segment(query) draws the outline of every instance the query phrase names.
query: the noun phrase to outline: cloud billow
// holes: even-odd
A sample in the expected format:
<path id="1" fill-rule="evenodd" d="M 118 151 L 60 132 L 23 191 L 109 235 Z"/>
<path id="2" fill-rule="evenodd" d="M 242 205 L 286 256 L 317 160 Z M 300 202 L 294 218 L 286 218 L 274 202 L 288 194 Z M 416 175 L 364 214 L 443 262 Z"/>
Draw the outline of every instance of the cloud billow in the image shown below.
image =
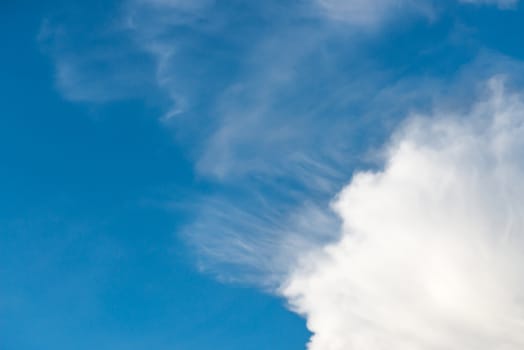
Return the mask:
<path id="1" fill-rule="evenodd" d="M 309 346 L 310 350 L 385 349 L 443 350 L 448 349 L 496 349 L 515 350 L 524 347 L 524 227 L 524 157 L 524 101 L 520 95 L 505 92 L 501 80 L 495 77 L 490 82 L 491 95 L 475 105 L 465 116 L 439 112 L 431 117 L 413 117 L 396 135 L 388 148 L 384 169 L 376 172 L 358 172 L 333 202 L 333 207 L 343 221 L 341 238 L 336 242 L 301 256 L 299 267 L 293 267 L 281 290 L 292 308 L 306 317 L 308 326 L 313 333 Z"/>

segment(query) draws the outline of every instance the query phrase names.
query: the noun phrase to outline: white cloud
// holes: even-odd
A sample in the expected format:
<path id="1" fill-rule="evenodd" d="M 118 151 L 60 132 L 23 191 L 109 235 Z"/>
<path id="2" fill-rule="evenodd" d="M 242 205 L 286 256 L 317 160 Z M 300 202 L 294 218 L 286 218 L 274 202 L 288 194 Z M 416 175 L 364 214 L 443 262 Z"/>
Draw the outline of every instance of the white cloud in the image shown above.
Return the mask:
<path id="1" fill-rule="evenodd" d="M 524 99 L 521 95 L 505 92 L 500 79 L 492 79 L 490 83 L 491 95 L 487 95 L 468 112 L 463 115 L 441 111 L 430 117 L 415 117 L 397 133 L 386 152 L 386 163 L 383 170 L 356 173 L 351 182 L 336 199 L 333 206 L 343 221 L 340 240 L 313 253 L 304 254 L 299 265 L 293 268 L 281 291 L 294 310 L 306 316 L 308 327 L 314 334 L 309 345 L 310 350 L 385 349 L 441 350 L 448 349 L 493 349 L 516 350 L 524 347 L 524 146 Z"/>

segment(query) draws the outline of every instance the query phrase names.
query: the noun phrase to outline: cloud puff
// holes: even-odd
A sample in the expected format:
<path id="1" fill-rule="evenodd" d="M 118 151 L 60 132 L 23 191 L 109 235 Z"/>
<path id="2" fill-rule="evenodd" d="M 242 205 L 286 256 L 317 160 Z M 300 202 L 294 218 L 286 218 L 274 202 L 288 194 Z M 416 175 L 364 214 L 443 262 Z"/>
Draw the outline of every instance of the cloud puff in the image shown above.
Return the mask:
<path id="1" fill-rule="evenodd" d="M 448 349 L 494 349 L 517 350 L 524 346 L 524 145 L 524 100 L 522 95 L 505 92 L 500 79 L 492 79 L 489 84 L 491 93 L 464 115 L 440 112 L 430 117 L 414 117 L 397 133 L 386 152 L 386 161 L 383 171 L 356 172 L 351 182 L 336 198 L 332 206 L 343 221 L 341 239 L 316 252 L 305 254 L 281 290 L 293 309 L 307 317 L 308 327 L 314 334 L 309 345 L 310 350 L 385 349 L 443 350 Z"/>

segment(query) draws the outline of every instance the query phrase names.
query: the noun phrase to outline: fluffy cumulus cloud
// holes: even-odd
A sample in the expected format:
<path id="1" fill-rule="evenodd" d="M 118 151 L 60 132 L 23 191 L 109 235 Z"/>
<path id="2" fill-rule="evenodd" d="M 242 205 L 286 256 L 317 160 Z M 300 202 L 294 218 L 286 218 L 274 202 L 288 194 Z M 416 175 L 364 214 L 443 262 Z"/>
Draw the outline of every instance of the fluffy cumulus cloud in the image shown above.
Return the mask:
<path id="1" fill-rule="evenodd" d="M 491 93 L 465 113 L 458 114 L 439 112 L 430 117 L 414 117 L 396 134 L 387 150 L 385 166 L 381 171 L 358 172 L 333 202 L 333 207 L 342 220 L 342 233 L 338 241 L 301 257 L 300 264 L 293 269 L 282 289 L 292 308 L 306 317 L 308 326 L 313 333 L 309 346 L 310 350 L 371 350 L 404 349 L 408 350 L 481 349 L 517 350 L 524 347 L 524 151 L 524 98 L 518 94 L 505 92 L 500 78 L 489 82 Z"/>

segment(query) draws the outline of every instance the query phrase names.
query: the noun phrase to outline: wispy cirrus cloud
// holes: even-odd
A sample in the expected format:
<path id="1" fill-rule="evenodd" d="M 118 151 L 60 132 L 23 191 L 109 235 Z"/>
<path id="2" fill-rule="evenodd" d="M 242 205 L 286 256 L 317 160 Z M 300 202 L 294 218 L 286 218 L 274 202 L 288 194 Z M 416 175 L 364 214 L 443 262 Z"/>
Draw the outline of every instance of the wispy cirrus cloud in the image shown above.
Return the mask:
<path id="1" fill-rule="evenodd" d="M 42 22 L 38 36 L 38 41 L 44 53 L 50 56 L 55 68 L 55 81 L 57 89 L 65 99 L 76 102 L 97 103 L 105 103 L 113 101 L 147 96 L 147 91 L 156 85 L 152 77 L 153 71 L 150 57 L 135 49 L 129 39 L 120 31 L 108 24 L 104 24 L 96 30 L 89 28 L 90 24 L 74 25 L 57 17 L 48 18 Z"/>
<path id="2" fill-rule="evenodd" d="M 331 200 L 350 177 L 355 168 L 380 169 L 382 161 L 381 143 L 406 115 L 413 113 L 429 113 L 435 108 L 456 111 L 457 115 L 464 114 L 476 100 L 477 81 L 487 79 L 499 72 L 514 72 L 515 77 L 523 73 L 523 65 L 508 59 L 487 54 L 454 74 L 452 80 L 435 77 L 423 80 L 406 78 L 400 81 L 381 81 L 382 89 L 370 89 L 369 94 L 364 93 L 358 101 L 361 106 L 366 105 L 359 116 L 339 116 L 343 121 L 346 117 L 350 126 L 361 125 L 352 129 L 337 125 L 337 117 L 331 117 L 336 129 L 320 128 L 318 138 L 324 138 L 326 144 L 311 142 L 296 148 L 283 143 L 284 155 L 279 155 L 278 151 L 254 150 L 260 152 L 256 165 L 270 167 L 270 171 L 250 169 L 247 175 L 239 175 L 236 167 L 249 166 L 242 162 L 231 164 L 233 173 L 222 180 L 223 191 L 199 200 L 193 223 L 183 231 L 188 241 L 199 253 L 201 267 L 225 278 L 248 281 L 277 287 L 302 256 L 307 256 L 309 251 L 339 238 L 339 219 L 330 209 Z M 380 124 L 382 134 L 376 131 L 376 135 L 372 137 L 373 127 Z M 288 155 L 288 149 L 296 149 L 295 158 Z M 361 132 L 371 137 L 365 140 L 359 139 Z"/>
<path id="3" fill-rule="evenodd" d="M 153 91 L 172 101 L 162 118 L 167 119 L 209 102 L 214 103 L 221 98 L 221 91 L 239 91 L 245 87 L 234 80 L 230 81 L 220 73 L 246 74 L 250 84 L 254 85 L 256 77 L 250 77 L 245 62 L 252 59 L 255 52 L 264 55 L 258 47 L 278 38 L 267 25 L 268 21 L 287 22 L 310 16 L 348 23 L 352 30 L 378 28 L 396 18 L 406 18 L 416 15 L 435 17 L 432 1 L 393 0 L 354 1 L 340 0 L 312 0 L 302 4 L 286 4 L 287 15 L 278 10 L 284 5 L 270 2 L 264 5 L 249 5 L 233 2 L 225 7 L 213 0 L 186 1 L 182 0 L 128 0 L 111 9 L 117 16 L 100 15 L 101 24 L 94 29 L 90 27 L 93 23 L 73 24 L 74 20 L 62 22 L 63 16 L 48 19 L 42 24 L 39 40 L 45 52 L 53 59 L 56 69 L 56 86 L 64 97 L 72 101 L 101 103 L 148 95 Z M 284 70 L 293 66 L 293 60 L 300 61 L 314 43 L 300 42 L 289 35 L 287 40 L 279 40 L 283 47 L 266 50 L 276 53 L 294 48 L 288 57 L 279 57 L 288 63 L 280 64 L 280 68 L 269 68 L 270 61 L 266 62 L 267 69 L 278 71 L 282 76 L 292 73 L 292 69 Z M 514 8 L 519 0 L 458 0 L 462 3 L 496 5 L 501 8 Z M 235 31 L 239 24 L 256 36 L 255 40 L 246 40 Z M 321 40 L 316 29 L 301 33 L 313 42 Z M 259 30 L 247 20 L 255 13 L 260 17 Z M 206 55 L 199 51 L 203 43 L 213 41 L 214 45 L 206 45 Z M 235 10 L 237 18 L 233 22 L 230 13 Z M 285 29 L 281 26 L 274 27 L 273 32 Z"/>
<path id="4" fill-rule="evenodd" d="M 378 145 L 410 110 L 424 110 L 449 87 L 449 80 L 426 74 L 425 78 L 399 72 L 386 66 L 369 51 L 363 41 L 375 41 L 345 28 L 333 28 L 318 20 L 303 23 L 304 7 L 295 7 L 296 13 L 275 15 L 271 10 L 273 4 L 245 6 L 236 2 L 235 22 L 231 19 L 230 6 L 222 7 L 214 1 L 173 1 L 132 0 L 118 8 L 119 17 L 87 37 L 97 44 L 95 49 L 88 48 L 74 49 L 75 37 L 61 26 L 48 23 L 42 29 L 41 38 L 55 59 L 57 70 L 57 83 L 65 96 L 72 100 L 88 102 L 103 102 L 151 91 L 152 84 L 169 99 L 163 119 L 166 126 L 172 128 L 193 158 L 198 173 L 225 188 L 220 196 L 202 200 L 195 226 L 187 229 L 195 246 L 202 244 L 202 250 L 209 252 L 212 240 L 206 232 L 237 235 L 239 241 L 248 230 L 235 215 L 226 225 L 222 220 L 227 208 L 243 211 L 246 217 L 253 217 L 269 209 L 260 202 L 270 202 L 282 212 L 278 216 L 268 212 L 268 226 L 277 221 L 288 222 L 291 216 L 297 217 L 302 207 L 324 206 L 349 177 L 353 168 L 367 159 L 366 151 Z M 497 71 L 496 65 L 504 61 L 503 57 L 486 55 L 471 67 L 480 67 L 485 76 Z M 335 1 L 332 6 L 367 6 L 363 4 Z M 253 236 L 263 237 L 274 230 L 266 227 Z M 473 68 L 461 72 L 470 75 L 464 80 L 474 80 Z M 224 212 L 217 211 L 211 204 L 217 201 Z M 228 240 L 223 240 L 222 249 L 227 250 Z M 441 44 L 449 45 L 445 36 Z"/>
<path id="5" fill-rule="evenodd" d="M 399 18 L 420 17 L 425 17 L 428 19 L 432 19 L 438 16 L 438 13 L 441 9 L 442 3 L 430 0 L 341 0 L 313 0 L 321 14 L 332 20 L 344 22 L 355 28 L 370 30 L 381 28 L 384 25 L 393 22 Z M 501 9 L 512 9 L 516 7 L 519 0 L 456 0 L 460 3 L 478 5 L 494 5 Z"/>
<path id="6" fill-rule="evenodd" d="M 488 5 L 495 5 L 499 7 L 501 9 L 511 9 L 515 8 L 518 4 L 520 0 L 460 0 L 458 1 L 467 4 Z"/>

